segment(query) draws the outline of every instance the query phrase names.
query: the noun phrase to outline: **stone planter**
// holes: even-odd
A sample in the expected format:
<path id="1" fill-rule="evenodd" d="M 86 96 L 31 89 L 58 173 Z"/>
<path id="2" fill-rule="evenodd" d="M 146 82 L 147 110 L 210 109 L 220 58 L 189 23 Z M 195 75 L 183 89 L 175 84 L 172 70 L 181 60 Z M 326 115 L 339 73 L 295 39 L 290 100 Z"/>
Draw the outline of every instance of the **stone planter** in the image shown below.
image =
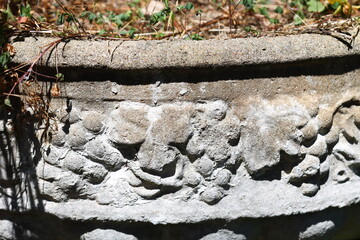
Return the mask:
<path id="1" fill-rule="evenodd" d="M 2 148 L 3 161 L 17 166 L 19 179 L 15 179 L 6 169 L 2 169 L 1 180 L 3 187 L 0 229 L 4 228 L 5 240 L 27 235 L 37 239 L 294 239 L 340 239 L 360 237 L 360 176 L 360 45 L 357 41 L 352 48 L 331 37 L 316 35 L 299 35 L 270 38 L 194 41 L 97 41 L 73 40 L 61 43 L 44 57 L 38 65 L 42 71 L 50 72 L 57 68 L 65 75 L 65 81 L 60 83 L 60 95 L 52 98 L 49 112 L 53 113 L 47 141 L 42 138 L 44 131 L 36 125 L 28 126 L 20 139 L 10 132 L 11 122 L 4 119 L 2 133 L 8 137 L 2 145 L 11 145 L 13 149 Z M 55 39 L 26 38 L 12 42 L 17 51 L 13 63 L 29 62 L 39 54 L 41 48 Z M 51 81 L 40 81 L 42 89 L 51 89 Z M 17 139 L 17 144 L 11 143 L 11 139 Z M 13 153 L 10 159 L 7 152 Z"/>

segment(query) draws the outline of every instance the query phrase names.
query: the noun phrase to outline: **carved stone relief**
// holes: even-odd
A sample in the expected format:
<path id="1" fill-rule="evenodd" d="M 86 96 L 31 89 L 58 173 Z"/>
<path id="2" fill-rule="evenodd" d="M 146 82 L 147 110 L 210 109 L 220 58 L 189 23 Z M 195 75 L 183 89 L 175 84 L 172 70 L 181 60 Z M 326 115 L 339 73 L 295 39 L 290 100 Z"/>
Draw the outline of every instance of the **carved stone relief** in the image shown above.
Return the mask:
<path id="1" fill-rule="evenodd" d="M 228 195 L 235 178 L 240 179 L 239 174 L 240 165 L 246 169 L 249 178 L 255 181 L 278 181 L 297 187 L 300 194 L 310 197 L 316 195 L 323 184 L 341 184 L 359 175 L 360 157 L 359 139 L 360 135 L 360 109 L 359 102 L 355 100 L 343 100 L 332 106 L 313 104 L 306 104 L 293 98 L 282 97 L 278 99 L 256 101 L 250 106 L 246 116 L 241 118 L 234 111 L 235 107 L 221 100 L 192 103 L 174 103 L 153 107 L 141 103 L 127 102 L 119 103 L 107 112 L 100 112 L 74 108 L 70 111 L 58 110 L 58 130 L 53 132 L 52 143 L 44 148 L 43 159 L 37 167 L 42 193 L 46 200 L 58 202 L 77 198 L 93 200 L 102 205 L 126 206 L 160 198 L 174 198 L 186 201 L 202 201 L 212 206 Z"/>

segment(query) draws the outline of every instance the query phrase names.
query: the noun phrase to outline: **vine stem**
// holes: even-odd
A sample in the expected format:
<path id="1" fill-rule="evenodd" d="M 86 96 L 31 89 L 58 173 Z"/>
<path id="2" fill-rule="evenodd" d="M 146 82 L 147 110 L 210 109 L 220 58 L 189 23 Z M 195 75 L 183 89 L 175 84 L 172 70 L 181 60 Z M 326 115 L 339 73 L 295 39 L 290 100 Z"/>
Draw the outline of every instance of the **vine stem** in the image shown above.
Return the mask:
<path id="1" fill-rule="evenodd" d="M 7 95 L 7 99 L 12 94 L 17 85 L 18 85 L 24 80 L 28 80 L 30 76 L 33 71 L 33 68 L 44 55 L 44 54 L 52 48 L 54 47 L 62 41 L 64 39 L 59 39 L 49 44 L 48 45 L 44 50 L 44 51 L 40 53 L 37 57 L 32 63 L 25 73 L 21 76 L 13 86 L 9 93 Z"/>

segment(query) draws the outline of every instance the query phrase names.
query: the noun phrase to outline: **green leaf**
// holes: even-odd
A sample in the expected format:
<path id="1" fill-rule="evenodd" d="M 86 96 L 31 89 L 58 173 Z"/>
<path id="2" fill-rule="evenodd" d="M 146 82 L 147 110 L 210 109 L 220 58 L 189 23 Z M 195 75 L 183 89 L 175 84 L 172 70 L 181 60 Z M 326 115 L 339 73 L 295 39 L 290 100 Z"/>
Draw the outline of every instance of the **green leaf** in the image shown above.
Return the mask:
<path id="1" fill-rule="evenodd" d="M 73 15 L 68 14 L 66 20 L 66 21 L 70 23 L 71 22 L 75 20 L 73 19 L 75 19 Z"/>
<path id="2" fill-rule="evenodd" d="M 171 11 L 171 9 L 169 8 L 165 8 L 160 11 L 160 12 L 152 14 L 150 17 L 150 22 L 151 24 L 155 24 L 159 22 L 165 22 Z"/>
<path id="3" fill-rule="evenodd" d="M 341 4 L 339 2 L 335 2 L 335 3 L 330 5 L 333 10 L 336 10 Z"/>
<path id="4" fill-rule="evenodd" d="M 315 0 L 311 0 L 307 2 L 308 7 L 308 11 L 311 12 L 323 12 L 325 10 L 325 6 L 319 1 Z"/>
<path id="5" fill-rule="evenodd" d="M 56 77 L 58 81 L 64 81 L 64 74 L 62 73 L 58 73 L 54 76 Z"/>
<path id="6" fill-rule="evenodd" d="M 169 6 L 169 1 L 167 0 L 163 0 L 164 3 L 166 8 L 170 7 Z"/>
<path id="7" fill-rule="evenodd" d="M 23 17 L 32 17 L 31 12 L 31 8 L 29 4 L 28 4 L 25 6 L 21 4 L 20 7 L 20 16 Z"/>
<path id="8" fill-rule="evenodd" d="M 269 18 L 269 21 L 274 24 L 278 24 L 279 22 L 280 21 L 276 18 Z"/>
<path id="9" fill-rule="evenodd" d="M 246 32 L 251 32 L 253 29 L 249 26 L 245 26 L 244 29 Z"/>
<path id="10" fill-rule="evenodd" d="M 191 34 L 190 36 L 191 40 L 204 40 L 204 38 L 197 34 Z"/>
<path id="11" fill-rule="evenodd" d="M 269 18 L 269 14 L 267 8 L 263 7 L 261 8 L 259 8 L 260 13 L 266 17 Z"/>
<path id="12" fill-rule="evenodd" d="M 64 13 L 62 14 L 60 14 L 57 19 L 56 23 L 57 25 L 61 25 L 64 24 L 66 14 Z"/>
<path id="13" fill-rule="evenodd" d="M 194 8 L 194 5 L 191 3 L 186 3 L 184 7 L 186 10 L 190 10 Z"/>
<path id="14" fill-rule="evenodd" d="M 279 6 L 277 6 L 275 10 L 274 11 L 274 12 L 279 14 L 283 14 L 283 9 Z"/>
<path id="15" fill-rule="evenodd" d="M 92 13 L 89 11 L 85 11 L 81 13 L 80 18 L 86 18 Z"/>
<path id="16" fill-rule="evenodd" d="M 303 21 L 301 17 L 297 14 L 294 16 L 294 23 L 295 25 L 299 25 L 303 24 Z"/>
<path id="17" fill-rule="evenodd" d="M 2 54 L 1 52 L 0 59 L 0 70 L 3 69 L 7 69 L 7 64 L 9 63 L 10 59 L 10 53 L 8 52 L 3 52 Z"/>
<path id="18" fill-rule="evenodd" d="M 11 108 L 12 108 L 11 102 L 9 98 L 5 98 L 4 103 L 5 105 Z"/>
<path id="19" fill-rule="evenodd" d="M 103 35 L 107 33 L 108 32 L 104 29 L 102 29 L 98 31 L 98 35 Z"/>
<path id="20" fill-rule="evenodd" d="M 247 9 L 252 9 L 254 6 L 254 0 L 243 0 L 242 3 Z"/>
<path id="21" fill-rule="evenodd" d="M 7 20 L 14 20 L 15 18 L 11 10 L 10 5 L 9 3 L 7 6 L 6 12 L 5 10 L 6 17 L 7 15 Z"/>

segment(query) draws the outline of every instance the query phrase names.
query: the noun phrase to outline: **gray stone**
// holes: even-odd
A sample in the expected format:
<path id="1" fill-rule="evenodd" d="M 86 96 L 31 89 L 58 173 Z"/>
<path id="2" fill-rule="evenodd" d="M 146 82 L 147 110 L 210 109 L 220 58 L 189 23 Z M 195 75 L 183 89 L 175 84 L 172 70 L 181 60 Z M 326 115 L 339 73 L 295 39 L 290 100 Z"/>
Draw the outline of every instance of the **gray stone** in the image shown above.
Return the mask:
<path id="1" fill-rule="evenodd" d="M 290 174 L 290 181 L 295 181 L 304 180 L 310 177 L 314 176 L 318 174 L 320 169 L 320 162 L 319 158 L 311 155 L 306 155 L 305 159 L 292 169 L 291 173 Z"/>
<path id="2" fill-rule="evenodd" d="M 83 127 L 79 124 L 74 124 L 70 126 L 69 134 L 67 136 L 67 142 L 71 148 L 76 149 L 82 148 L 89 140 L 91 137 Z"/>
<path id="3" fill-rule="evenodd" d="M 332 169 L 331 173 L 332 179 L 338 183 L 343 183 L 349 180 L 350 178 L 349 170 L 343 165 L 339 165 Z"/>
<path id="4" fill-rule="evenodd" d="M 83 156 L 78 153 L 73 151 L 69 151 L 64 158 L 64 166 L 68 169 L 74 172 L 79 174 L 83 172 L 83 170 L 84 166 L 87 161 L 87 159 Z"/>
<path id="5" fill-rule="evenodd" d="M 90 163 L 88 162 L 84 167 L 83 178 L 90 182 L 90 183 L 97 184 L 101 183 L 103 181 L 106 176 L 108 172 L 105 168 L 105 167 L 99 164 L 94 163 Z"/>
<path id="6" fill-rule="evenodd" d="M 333 229 L 335 228 L 335 223 L 330 220 L 326 221 L 320 222 L 308 227 L 305 231 L 301 232 L 299 236 L 299 239 L 329 239 L 329 235 L 331 234 Z"/>
<path id="7" fill-rule="evenodd" d="M 150 123 L 147 117 L 148 112 L 148 108 L 146 105 L 138 104 L 124 103 L 111 113 L 111 125 L 109 131 L 109 136 L 110 140 L 119 145 L 129 145 L 138 144 L 144 142 L 146 133 Z"/>
<path id="8" fill-rule="evenodd" d="M 67 200 L 68 198 L 67 194 L 66 194 L 54 183 L 49 182 L 47 181 L 39 180 L 38 183 L 41 195 L 43 198 L 51 201 L 58 202 L 62 202 Z"/>
<path id="9" fill-rule="evenodd" d="M 172 163 L 176 162 L 179 157 L 179 152 L 173 147 L 167 145 L 159 144 L 154 142 L 146 141 L 141 147 L 137 156 L 141 167 L 147 170 L 154 171 L 158 172 L 159 174 L 167 170 L 166 168 Z"/>
<path id="10" fill-rule="evenodd" d="M 85 112 L 82 117 L 83 118 L 82 121 L 83 126 L 88 130 L 95 133 L 99 133 L 103 128 L 103 122 L 102 124 L 103 118 L 102 114 L 99 113 L 95 111 L 87 111 L 89 112 Z"/>
<path id="11" fill-rule="evenodd" d="M 314 144 L 312 145 L 307 149 L 305 151 L 309 154 L 320 157 L 325 155 L 327 152 L 327 146 L 326 141 L 324 136 L 318 135 L 316 140 Z"/>
<path id="12" fill-rule="evenodd" d="M 318 127 L 319 129 L 316 119 L 311 119 L 301 130 L 303 137 L 304 140 L 309 140 L 317 136 L 318 132 Z"/>
<path id="13" fill-rule="evenodd" d="M 218 173 L 217 171 L 216 177 L 214 182 L 220 186 L 224 186 L 228 184 L 229 184 L 232 175 L 230 171 L 226 169 L 221 169 Z"/>
<path id="14" fill-rule="evenodd" d="M 272 104 L 265 101 L 262 105 L 257 108 L 253 107 L 248 113 L 247 119 L 245 123 L 240 141 L 240 145 L 242 146 L 242 157 L 250 174 L 260 175 L 269 168 L 276 165 L 280 162 L 280 152 L 282 151 L 289 155 L 295 156 L 301 154 L 302 132 L 298 129 L 306 125 L 310 118 L 304 107 L 300 105 L 293 99 L 284 99 L 275 99 Z"/>
<path id="15" fill-rule="evenodd" d="M 60 178 L 56 183 L 57 186 L 65 192 L 75 188 L 79 183 L 80 179 L 80 176 L 76 174 L 69 172 L 62 172 L 64 173 L 60 176 L 59 176 Z"/>
<path id="16" fill-rule="evenodd" d="M 52 136 L 51 141 L 53 145 L 61 147 L 62 146 L 65 144 L 66 136 L 65 132 L 63 131 L 61 127 L 56 130 L 58 131 L 54 131 Z"/>
<path id="17" fill-rule="evenodd" d="M 52 165 L 58 165 L 60 164 L 62 159 L 66 156 L 69 151 L 69 149 L 65 148 L 60 148 L 53 146 L 47 146 L 43 151 L 42 158 L 43 156 L 44 161 Z"/>
<path id="18" fill-rule="evenodd" d="M 86 153 L 90 158 L 92 160 L 104 165 L 107 169 L 112 170 L 116 170 L 120 168 L 126 161 L 122 155 L 117 149 L 113 147 L 103 138 L 97 138 L 88 142 L 86 145 Z"/>
<path id="19" fill-rule="evenodd" d="M 215 164 L 211 159 L 204 155 L 204 156 L 197 160 L 195 163 L 196 168 L 199 173 L 204 176 L 209 176 L 212 172 L 214 169 Z"/>
<path id="20" fill-rule="evenodd" d="M 41 161 L 36 167 L 36 175 L 40 178 L 49 181 L 53 181 L 58 180 L 61 178 L 63 171 L 64 170 L 58 167 L 54 166 L 53 166 L 43 161 Z"/>
<path id="21" fill-rule="evenodd" d="M 244 240 L 248 239 L 243 235 L 241 234 L 237 234 L 231 231 L 225 229 L 221 229 L 215 233 L 212 233 L 205 236 L 200 239 L 203 240 L 239 240 Z"/>
<path id="22" fill-rule="evenodd" d="M 79 238 L 110 239 L 125 238 L 124 234 L 134 234 L 137 238 L 162 239 L 267 239 L 359 239 L 360 169 L 360 71 L 357 60 L 360 52 L 359 38 L 355 39 L 351 49 L 335 38 L 313 34 L 270 38 L 236 39 L 217 41 L 138 41 L 68 40 L 47 52 L 37 65 L 49 67 L 60 66 L 67 79 L 60 84 L 61 95 L 50 100 L 50 128 L 60 130 L 52 139 L 43 137 L 49 134 L 46 124 L 19 121 L 6 124 L 6 118 L 16 119 L 16 115 L 3 114 L 0 140 L 0 208 L 2 220 L 10 219 L 18 231 L 33 232 L 33 239 L 75 239 Z M 13 43 L 17 51 L 14 61 L 31 62 L 40 52 L 41 47 L 55 39 L 25 37 Z M 26 84 L 19 84 L 19 95 L 40 89 L 25 89 Z M 37 81 L 47 90 L 49 84 Z M 31 114 L 30 107 L 24 106 L 27 114 Z M 351 23 L 343 20 L 339 25 Z"/>
<path id="23" fill-rule="evenodd" d="M 192 169 L 187 169 L 184 174 L 185 185 L 186 184 L 190 186 L 195 186 L 199 185 L 202 179 L 202 177 L 195 169 L 191 168 Z"/>
<path id="24" fill-rule="evenodd" d="M 344 44 L 343 44 L 330 36 L 313 34 L 305 34 L 301 35 L 296 35 L 282 36 L 271 38 L 255 38 L 200 41 L 185 41 L 181 40 L 173 41 L 138 41 L 134 42 L 128 41 L 123 42 L 115 41 L 111 41 L 108 46 L 107 41 L 77 40 L 70 41 L 69 43 L 60 43 L 57 47 L 64 50 L 52 55 L 47 62 L 42 63 L 52 67 L 59 66 L 67 66 L 92 68 L 99 68 L 104 67 L 121 70 L 155 69 L 170 68 L 205 67 L 226 66 L 230 67 L 257 64 L 292 62 L 313 59 L 321 59 L 325 57 L 347 56 L 359 53 L 358 42 L 357 40 L 350 52 Z M 37 38 L 27 38 L 23 41 L 15 41 L 12 43 L 16 49 L 21 49 L 24 54 L 16 54 L 13 59 L 14 63 L 23 63 L 30 59 L 35 59 L 40 50 L 34 51 L 52 42 L 55 39 L 43 37 Z M 110 61 L 108 52 L 99 52 L 96 50 L 104 48 L 105 45 L 114 50 L 112 61 Z M 172 53 L 165 59 L 159 60 L 158 56 L 165 52 Z M 45 54 L 44 58 L 48 58 L 48 54 Z M 326 46 L 322 43 L 327 42 Z"/>
<path id="25" fill-rule="evenodd" d="M 221 200 L 224 194 L 221 188 L 215 187 L 208 187 L 200 194 L 201 200 L 209 204 L 214 204 Z"/>
<path id="26" fill-rule="evenodd" d="M 319 190 L 319 186 L 315 184 L 311 183 L 302 183 L 300 188 L 303 195 L 308 196 L 310 197 L 315 195 L 318 191 Z"/>
<path id="27" fill-rule="evenodd" d="M 190 124 L 190 118 L 193 113 L 194 109 L 193 104 L 187 104 L 177 105 L 174 104 L 170 105 L 166 105 L 156 108 L 149 113 L 150 120 L 152 121 L 151 129 L 149 134 L 155 141 L 166 144 L 173 143 L 177 144 L 181 143 L 185 143 L 189 138 L 192 133 L 192 128 Z M 168 130 L 171 129 L 171 131 Z"/>
<path id="28" fill-rule="evenodd" d="M 92 231 L 81 235 L 80 239 L 83 240 L 116 240 L 114 239 L 123 240 L 137 240 L 137 238 L 131 235 L 120 232 L 110 229 L 96 229 Z"/>
<path id="29" fill-rule="evenodd" d="M 0 220 L 0 238 L 4 240 L 10 240 L 14 239 L 13 222 L 12 222 L 8 220 Z"/>

